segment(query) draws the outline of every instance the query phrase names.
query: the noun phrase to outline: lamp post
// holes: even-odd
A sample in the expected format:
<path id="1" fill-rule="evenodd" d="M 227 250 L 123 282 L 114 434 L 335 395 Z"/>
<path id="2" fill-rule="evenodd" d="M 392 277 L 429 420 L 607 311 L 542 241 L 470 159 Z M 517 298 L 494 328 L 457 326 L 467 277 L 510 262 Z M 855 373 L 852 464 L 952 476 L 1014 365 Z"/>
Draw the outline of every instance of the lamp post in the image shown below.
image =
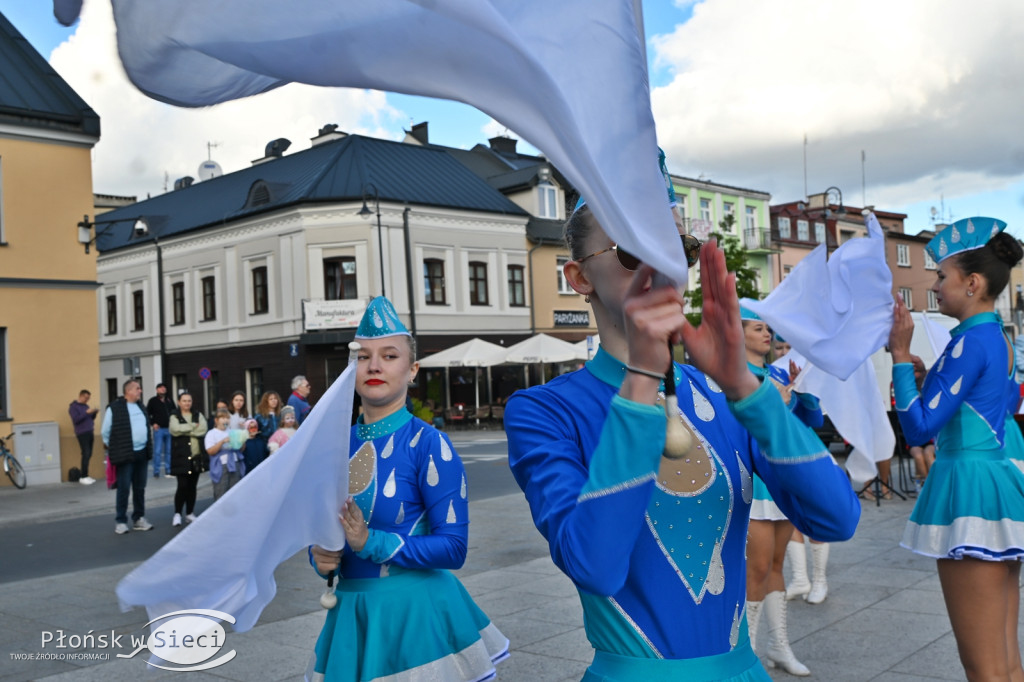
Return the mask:
<path id="1" fill-rule="evenodd" d="M 356 214 L 367 220 L 375 212 L 377 219 L 379 254 L 380 259 L 379 263 L 381 280 L 381 296 L 386 296 L 384 270 L 383 242 L 379 196 L 379 191 L 373 183 L 366 183 L 363 187 L 363 204 L 361 210 Z M 375 210 L 371 212 L 367 204 L 367 199 L 371 196 L 368 192 L 372 189 L 372 197 L 375 203 Z"/>
<path id="2" fill-rule="evenodd" d="M 838 204 L 837 215 L 846 215 L 846 210 L 843 204 L 843 198 L 841 190 L 835 186 L 830 186 L 823 192 L 823 217 L 825 218 L 826 242 L 828 241 L 828 222 L 832 215 L 831 205 L 832 205 L 832 197 L 838 197 Z M 838 232 L 834 241 L 838 247 Z M 826 251 L 828 247 L 826 243 Z"/>
<path id="3" fill-rule="evenodd" d="M 166 363 L 165 306 L 163 284 L 163 272 L 162 249 L 157 235 L 153 233 L 151 238 L 156 248 L 159 339 L 159 351 L 161 376 L 159 381 L 163 381 L 166 373 Z M 83 244 L 85 253 L 90 253 L 90 245 L 96 241 L 99 237 L 118 223 L 132 223 L 131 218 L 115 220 L 100 220 L 93 222 L 89 220 L 89 216 L 85 215 L 82 221 L 77 224 L 77 235 L 79 243 Z M 132 224 L 132 236 L 140 238 L 150 235 L 150 228 L 149 219 L 143 216 L 138 216 Z M 99 225 L 107 225 L 101 230 L 94 230 Z M 90 237 L 91 231 L 96 233 Z"/>

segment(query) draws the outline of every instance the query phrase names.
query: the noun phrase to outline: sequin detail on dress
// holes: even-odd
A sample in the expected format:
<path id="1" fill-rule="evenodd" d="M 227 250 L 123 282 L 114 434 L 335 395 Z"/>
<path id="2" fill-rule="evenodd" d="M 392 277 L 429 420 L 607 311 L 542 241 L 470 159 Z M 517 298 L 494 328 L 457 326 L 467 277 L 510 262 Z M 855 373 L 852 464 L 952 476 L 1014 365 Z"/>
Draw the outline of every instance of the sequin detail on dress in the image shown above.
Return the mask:
<path id="1" fill-rule="evenodd" d="M 725 576 L 724 567 L 721 556 L 721 541 L 716 541 L 710 564 L 706 583 L 708 592 L 714 595 L 718 595 L 722 593 L 725 585 Z"/>
<path id="2" fill-rule="evenodd" d="M 387 479 L 382 492 L 383 496 L 391 499 L 396 493 L 396 487 L 395 469 L 392 470 Z"/>
<path id="3" fill-rule="evenodd" d="M 454 508 L 453 502 L 454 501 L 450 500 L 449 507 L 446 519 L 446 523 L 450 524 L 454 524 L 457 520 L 456 515 Z"/>
<path id="4" fill-rule="evenodd" d="M 411 440 L 409 444 L 411 448 L 415 448 L 417 446 L 424 429 L 421 427 L 414 437 Z"/>
<path id="5" fill-rule="evenodd" d="M 427 484 L 432 487 L 438 485 L 439 481 L 439 475 L 432 456 L 430 454 L 427 475 Z"/>
<path id="6" fill-rule="evenodd" d="M 952 395 L 956 395 L 960 392 L 962 384 L 963 376 L 960 376 L 956 381 L 950 388 L 950 392 Z"/>
<path id="7" fill-rule="evenodd" d="M 720 386 L 709 376 L 705 375 L 706 383 L 709 389 L 716 393 L 721 393 L 723 392 Z"/>
<path id="8" fill-rule="evenodd" d="M 952 350 L 951 355 L 952 358 L 955 359 L 959 358 L 962 354 L 965 340 L 965 336 L 961 336 L 957 343 Z"/>
<path id="9" fill-rule="evenodd" d="M 928 404 L 930 409 L 936 409 L 940 402 L 941 396 L 941 392 L 935 394 L 935 395 Z"/>
<path id="10" fill-rule="evenodd" d="M 394 450 L 394 435 L 392 434 L 387 443 L 382 451 L 381 456 L 382 459 L 386 459 L 390 457 Z"/>
<path id="11" fill-rule="evenodd" d="M 463 474 L 461 483 L 460 492 L 460 496 L 463 500 L 467 498 L 467 486 L 465 474 Z"/>
<path id="12" fill-rule="evenodd" d="M 739 639 L 739 631 L 742 617 L 745 613 L 745 604 L 744 607 L 743 612 L 740 611 L 738 602 L 737 604 L 734 613 L 729 639 L 731 649 L 734 649 L 738 643 Z"/>
<path id="13" fill-rule="evenodd" d="M 740 470 L 741 482 L 741 493 L 742 499 L 745 504 L 751 504 L 753 497 L 753 481 L 750 473 L 737 450 L 736 454 L 737 462 Z"/>
<path id="14" fill-rule="evenodd" d="M 446 462 L 452 461 L 453 457 L 452 451 L 448 444 L 446 440 L 443 436 L 439 436 L 440 440 L 441 455 L 441 459 Z"/>
<path id="15" fill-rule="evenodd" d="M 404 522 L 405 518 L 404 502 L 401 502 L 399 510 L 395 520 L 395 525 L 400 525 Z"/>
<path id="16" fill-rule="evenodd" d="M 699 393 L 696 387 L 691 380 L 690 384 L 695 414 L 700 419 L 705 422 L 711 422 L 715 416 L 715 411 L 713 405 L 703 395 Z"/>

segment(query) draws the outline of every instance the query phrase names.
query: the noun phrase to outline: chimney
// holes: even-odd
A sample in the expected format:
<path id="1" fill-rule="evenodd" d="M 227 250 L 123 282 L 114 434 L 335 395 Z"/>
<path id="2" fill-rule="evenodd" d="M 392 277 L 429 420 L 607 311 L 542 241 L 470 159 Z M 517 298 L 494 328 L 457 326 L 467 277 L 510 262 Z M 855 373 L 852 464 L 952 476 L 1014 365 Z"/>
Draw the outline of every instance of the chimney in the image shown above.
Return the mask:
<path id="1" fill-rule="evenodd" d="M 279 138 L 267 143 L 265 150 L 265 156 L 252 162 L 253 165 L 273 160 L 282 157 L 284 153 L 291 143 L 287 138 Z"/>
<path id="2" fill-rule="evenodd" d="M 499 136 L 488 139 L 491 150 L 496 151 L 494 152 L 515 155 L 516 151 L 517 140 L 506 136 Z"/>
<path id="3" fill-rule="evenodd" d="M 319 129 L 317 136 L 311 138 L 311 146 L 314 146 L 346 137 L 347 133 L 337 130 L 337 124 L 328 124 Z"/>
<path id="4" fill-rule="evenodd" d="M 407 131 L 403 143 L 414 144 L 424 146 L 429 144 L 428 122 L 422 122 L 412 126 L 411 131 Z"/>

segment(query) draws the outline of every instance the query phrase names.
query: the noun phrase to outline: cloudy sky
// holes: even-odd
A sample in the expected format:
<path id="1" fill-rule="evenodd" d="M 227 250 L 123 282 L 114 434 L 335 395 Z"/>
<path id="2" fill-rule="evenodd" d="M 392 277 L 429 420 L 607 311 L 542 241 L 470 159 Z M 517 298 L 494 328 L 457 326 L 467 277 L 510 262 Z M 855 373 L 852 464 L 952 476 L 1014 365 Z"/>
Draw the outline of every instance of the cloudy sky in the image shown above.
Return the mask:
<path id="1" fill-rule="evenodd" d="M 672 173 L 770 192 L 777 203 L 804 197 L 804 154 L 809 194 L 839 186 L 848 205 L 868 205 L 908 213 L 908 233 L 930 227 L 932 206 L 950 219 L 987 214 L 1007 220 L 1016 234 L 1024 238 L 1024 134 L 1020 123 L 1024 101 L 1024 3 L 1019 0 L 860 0 L 852 2 L 733 0 L 644 0 L 654 115 Z M 378 92 L 291 85 L 261 96 L 198 110 L 177 109 L 148 99 L 130 86 L 118 62 L 109 2 L 86 0 L 81 20 L 69 30 L 58 26 L 46 1 L 0 0 L 0 10 L 101 116 L 102 138 L 94 151 L 94 191 L 144 197 L 161 193 L 178 177 L 193 175 L 208 153 L 229 173 L 262 156 L 265 143 L 280 136 L 292 140 L 291 152 L 305 148 L 320 126 L 335 122 L 341 130 L 398 140 L 413 123 L 429 120 L 432 142 L 467 148 L 505 130 L 489 118 L 463 105 Z"/>

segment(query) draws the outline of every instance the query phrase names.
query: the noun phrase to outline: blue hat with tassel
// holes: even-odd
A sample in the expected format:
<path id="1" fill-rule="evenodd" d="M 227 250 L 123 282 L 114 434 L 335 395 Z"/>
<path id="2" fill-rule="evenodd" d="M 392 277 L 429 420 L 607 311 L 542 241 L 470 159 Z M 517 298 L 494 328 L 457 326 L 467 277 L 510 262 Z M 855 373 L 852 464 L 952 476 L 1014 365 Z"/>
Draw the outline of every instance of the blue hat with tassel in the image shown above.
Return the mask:
<path id="1" fill-rule="evenodd" d="M 373 299 L 368 305 L 355 334 L 355 339 L 370 339 L 401 335 L 411 336 L 410 332 L 401 321 L 393 305 L 386 297 L 381 296 Z"/>
<path id="2" fill-rule="evenodd" d="M 758 314 L 751 310 L 742 306 L 740 308 L 741 320 L 754 320 L 759 321 L 762 319 Z"/>
<path id="3" fill-rule="evenodd" d="M 956 254 L 983 247 L 996 234 L 1004 230 L 1007 224 L 1002 221 L 988 217 L 971 217 L 954 222 L 943 229 L 926 245 L 925 249 L 936 263 Z"/>

